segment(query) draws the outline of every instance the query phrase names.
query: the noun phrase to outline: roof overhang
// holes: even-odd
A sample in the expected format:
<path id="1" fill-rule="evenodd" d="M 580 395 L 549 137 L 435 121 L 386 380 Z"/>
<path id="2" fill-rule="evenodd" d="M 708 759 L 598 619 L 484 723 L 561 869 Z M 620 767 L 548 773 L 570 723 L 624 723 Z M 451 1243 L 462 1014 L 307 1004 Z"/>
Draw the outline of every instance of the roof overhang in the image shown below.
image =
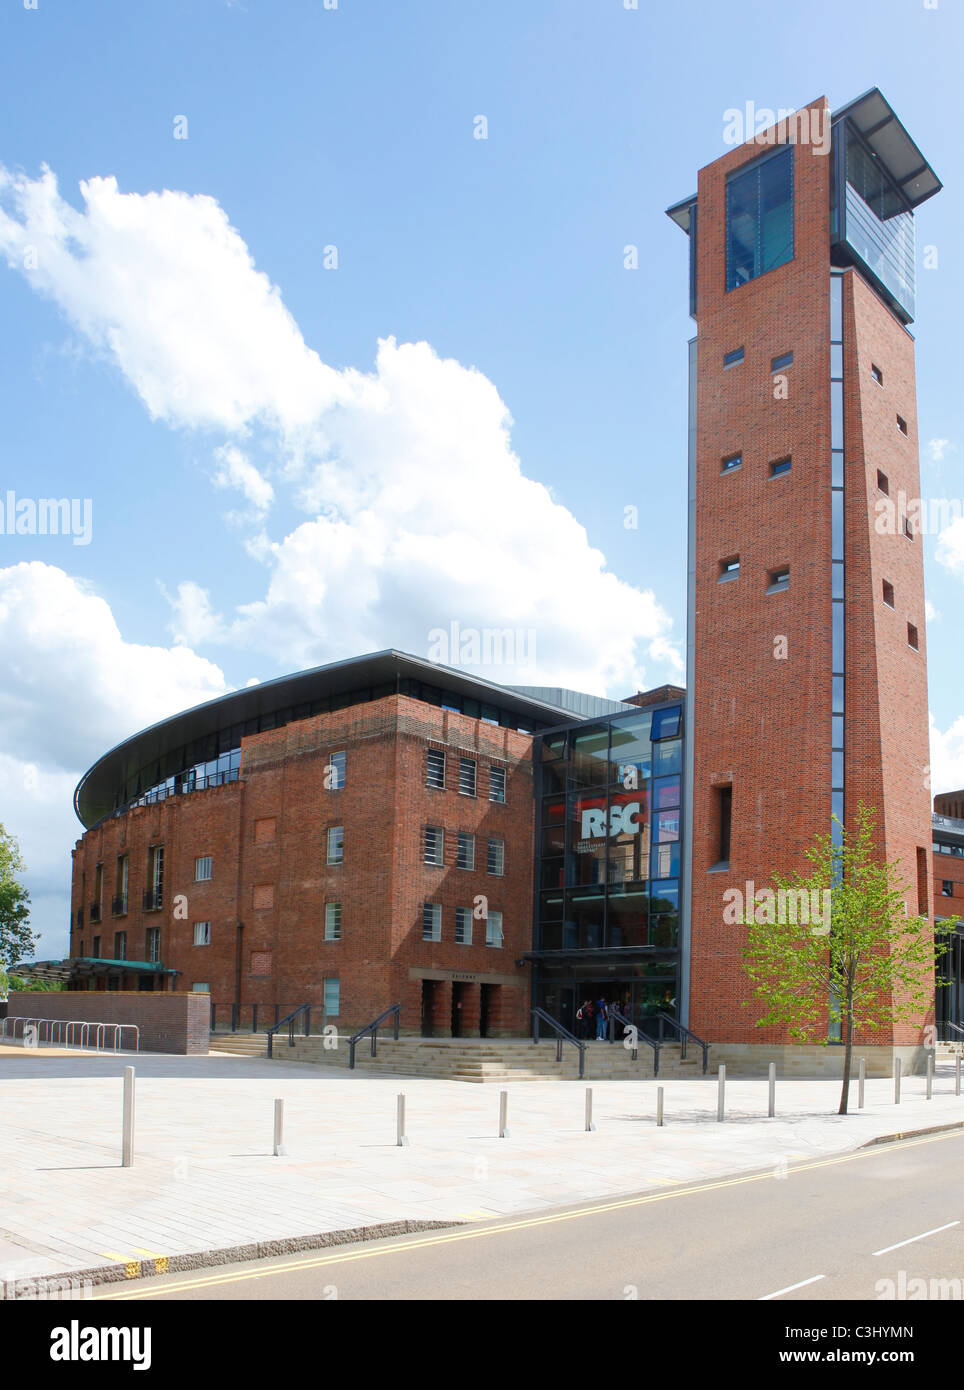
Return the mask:
<path id="1" fill-rule="evenodd" d="M 852 123 L 905 197 L 910 208 L 915 208 L 941 190 L 942 183 L 879 89 L 875 87 L 831 115 L 833 125 L 847 118 Z"/>

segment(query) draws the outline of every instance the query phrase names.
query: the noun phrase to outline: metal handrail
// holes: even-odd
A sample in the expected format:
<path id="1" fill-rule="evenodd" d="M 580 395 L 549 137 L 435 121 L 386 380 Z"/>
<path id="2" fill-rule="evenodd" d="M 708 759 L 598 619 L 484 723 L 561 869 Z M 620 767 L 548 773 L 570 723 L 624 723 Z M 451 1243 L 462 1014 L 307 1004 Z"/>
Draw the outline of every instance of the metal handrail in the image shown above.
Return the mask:
<path id="1" fill-rule="evenodd" d="M 654 1050 L 654 1076 L 658 1076 L 659 1070 L 661 1039 L 657 1041 L 641 1031 L 638 1025 L 634 1023 L 611 1005 L 607 1005 L 609 1040 L 614 1041 L 612 1024 L 614 1020 L 623 1025 L 627 1031 L 624 1035 L 624 1040 L 630 1030 L 633 1038 L 632 1059 L 635 1063 L 638 1055 L 638 1041 L 642 1040 Z"/>
<path id="2" fill-rule="evenodd" d="M 964 1028 L 950 1020 L 943 1020 L 937 1028 L 952 1029 L 964 1039 Z M 944 1041 L 954 1042 L 954 1039 L 941 1039 Z"/>
<path id="3" fill-rule="evenodd" d="M 288 1026 L 289 1046 L 294 1046 L 294 1033 L 295 1021 L 298 1016 L 304 1014 L 305 1018 L 304 1036 L 308 1037 L 310 1033 L 310 1017 L 311 1007 L 310 1003 L 305 1003 L 291 1012 L 286 1016 L 266 1031 L 267 1043 L 267 1057 L 273 1057 L 273 1042 L 274 1036 L 282 1027 Z"/>
<path id="4" fill-rule="evenodd" d="M 659 1042 L 663 1042 L 664 1023 L 668 1024 L 680 1034 L 681 1040 L 681 1060 L 685 1060 L 686 1054 L 687 1040 L 693 1040 L 702 1050 L 703 1060 L 702 1073 L 706 1075 L 709 1044 L 703 1040 L 673 1017 L 661 1011 L 657 1011 L 656 1016 L 659 1020 Z"/>
<path id="5" fill-rule="evenodd" d="M 583 1080 L 584 1074 L 586 1043 L 578 1038 L 562 1024 L 543 1009 L 537 1007 L 531 1009 L 533 1024 L 532 1040 L 535 1045 L 539 1042 L 539 1020 L 543 1021 L 556 1031 L 556 1062 L 562 1062 L 562 1047 L 564 1040 L 577 1048 L 579 1053 L 579 1078 Z"/>
<path id="6" fill-rule="evenodd" d="M 390 1015 L 394 1015 L 394 1041 L 399 1039 L 399 1021 L 402 1004 L 398 1003 L 384 1010 L 380 1015 L 348 1039 L 349 1053 L 349 1068 L 353 1070 L 355 1063 L 355 1048 L 358 1041 L 369 1033 L 371 1037 L 371 1056 L 376 1057 L 376 1045 L 378 1026 Z"/>

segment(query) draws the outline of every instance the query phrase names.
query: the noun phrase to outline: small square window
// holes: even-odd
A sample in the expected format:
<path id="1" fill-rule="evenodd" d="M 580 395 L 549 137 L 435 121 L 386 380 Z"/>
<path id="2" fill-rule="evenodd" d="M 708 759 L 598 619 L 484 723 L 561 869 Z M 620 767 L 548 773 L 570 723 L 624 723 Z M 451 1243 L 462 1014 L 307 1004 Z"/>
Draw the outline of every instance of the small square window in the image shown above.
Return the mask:
<path id="1" fill-rule="evenodd" d="M 872 363 L 871 366 L 871 372 L 873 380 L 879 385 L 883 386 L 883 374 L 881 369 L 877 365 Z"/>
<path id="2" fill-rule="evenodd" d="M 325 906 L 325 940 L 334 941 L 341 939 L 341 902 L 328 902 Z"/>
<path id="3" fill-rule="evenodd" d="M 424 834 L 424 862 L 430 865 L 441 866 L 444 862 L 444 832 L 442 828 L 434 827 L 426 827 Z"/>
<path id="4" fill-rule="evenodd" d="M 195 882 L 209 881 L 212 877 L 212 865 L 213 861 L 211 856 L 197 857 L 195 863 Z"/>
<path id="5" fill-rule="evenodd" d="M 912 624 L 908 623 L 907 628 L 907 635 L 908 645 L 915 650 L 919 650 L 919 644 L 918 631 L 917 627 Z"/>
<path id="6" fill-rule="evenodd" d="M 793 351 L 774 357 L 771 361 L 771 373 L 779 372 L 793 364 Z"/>
<path id="7" fill-rule="evenodd" d="M 784 590 L 789 587 L 790 577 L 789 567 L 784 567 L 770 571 L 768 586 L 766 591 L 768 594 Z"/>
<path id="8" fill-rule="evenodd" d="M 473 834 L 459 831 L 457 847 L 457 868 L 465 870 L 474 870 L 475 864 L 475 838 Z"/>
<path id="9" fill-rule="evenodd" d="M 718 582 L 724 582 L 738 577 L 740 566 L 740 560 L 738 556 L 719 561 L 719 569 Z"/>
<path id="10" fill-rule="evenodd" d="M 489 776 L 489 802 L 504 803 L 506 798 L 506 768 L 492 765 Z"/>
<path id="11" fill-rule="evenodd" d="M 908 433 L 908 429 L 906 421 L 898 414 L 896 417 L 897 426 L 900 432 L 906 436 Z"/>
<path id="12" fill-rule="evenodd" d="M 429 749 L 427 753 L 427 769 L 426 786 L 443 790 L 445 786 L 445 754 L 441 751 Z"/>
<path id="13" fill-rule="evenodd" d="M 194 923 L 194 945 L 197 947 L 210 945 L 210 922 L 208 921 Z"/>
<path id="14" fill-rule="evenodd" d="M 942 883 L 942 895 L 944 896 L 953 897 L 953 881 L 943 880 Z"/>
<path id="15" fill-rule="evenodd" d="M 742 467 L 742 453 L 737 453 L 723 458 L 721 465 L 721 472 L 726 473 L 734 471 Z"/>
<path id="16" fill-rule="evenodd" d="M 891 608 L 895 608 L 895 594 L 893 584 L 888 581 L 882 580 L 883 598 L 884 603 Z"/>
<path id="17" fill-rule="evenodd" d="M 724 369 L 743 362 L 744 358 L 744 348 L 742 346 L 729 352 L 724 355 Z"/>
<path id="18" fill-rule="evenodd" d="M 889 483 L 888 476 L 879 469 L 877 471 L 877 488 L 885 495 L 889 495 Z"/>
<path id="19" fill-rule="evenodd" d="M 780 476 L 791 471 L 792 463 L 791 457 L 787 457 L 772 461 L 770 465 L 770 477 L 775 477 Z"/>

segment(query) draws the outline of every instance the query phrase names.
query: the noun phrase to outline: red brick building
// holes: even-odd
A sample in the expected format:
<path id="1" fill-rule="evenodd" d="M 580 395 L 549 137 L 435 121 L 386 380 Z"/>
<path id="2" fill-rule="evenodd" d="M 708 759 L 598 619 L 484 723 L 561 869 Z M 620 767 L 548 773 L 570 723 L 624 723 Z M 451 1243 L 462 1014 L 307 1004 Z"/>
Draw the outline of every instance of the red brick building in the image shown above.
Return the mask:
<path id="1" fill-rule="evenodd" d="M 697 194 L 668 211 L 690 236 L 691 310 L 699 329 L 691 348 L 687 827 L 691 853 L 685 873 L 691 916 L 683 944 L 683 989 L 689 1025 L 702 1036 L 737 1042 L 783 1042 L 779 1032 L 755 1029 L 740 957 L 746 933 L 722 920 L 723 891 L 798 869 L 805 847 L 836 818 L 850 826 L 861 800 L 877 810 L 882 855 L 899 862 L 909 883 L 908 910 L 931 914 L 929 764 L 922 544 L 909 501 L 920 497 L 914 370 L 914 208 L 940 189 L 939 181 L 877 89 L 833 115 L 823 98 L 700 170 Z M 904 1046 L 918 1043 L 926 1016 L 859 1040 Z"/>
<path id="2" fill-rule="evenodd" d="M 341 1028 L 366 1023 L 389 1005 L 402 1003 L 402 1028 L 425 1033 L 483 1035 L 526 1032 L 529 973 L 521 959 L 531 944 L 533 806 L 532 733 L 566 718 L 566 709 L 391 651 L 271 682 L 201 706 L 131 738 L 91 768 L 76 792 L 77 814 L 91 827 L 73 850 L 71 954 L 74 983 L 91 988 L 172 988 L 210 992 L 218 1024 L 258 1014 L 264 1024 L 304 1003 Z"/>

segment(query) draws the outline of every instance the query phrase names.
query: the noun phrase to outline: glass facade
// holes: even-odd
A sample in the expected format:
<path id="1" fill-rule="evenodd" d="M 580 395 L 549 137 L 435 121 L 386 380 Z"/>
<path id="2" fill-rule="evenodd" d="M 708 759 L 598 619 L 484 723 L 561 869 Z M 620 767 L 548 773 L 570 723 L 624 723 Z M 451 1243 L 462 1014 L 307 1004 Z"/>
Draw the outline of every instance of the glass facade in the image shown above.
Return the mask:
<path id="1" fill-rule="evenodd" d="M 844 259 L 854 260 L 871 276 L 888 301 L 905 322 L 913 321 L 916 311 L 915 231 L 913 211 L 879 159 L 875 157 L 851 122 L 844 120 L 834 126 L 833 198 L 832 203 L 832 241 L 849 253 Z"/>
<path id="2" fill-rule="evenodd" d="M 581 723 L 538 736 L 534 748 L 538 802 L 534 995 L 537 1003 L 572 1028 L 581 998 L 605 995 L 643 1027 L 654 1026 L 658 1008 L 675 1013 L 677 1000 L 681 845 L 682 705 L 674 704 Z"/>
<path id="3" fill-rule="evenodd" d="M 787 145 L 735 173 L 728 179 L 726 189 L 726 287 L 729 291 L 793 259 L 794 251 L 793 215 L 793 146 Z"/>

